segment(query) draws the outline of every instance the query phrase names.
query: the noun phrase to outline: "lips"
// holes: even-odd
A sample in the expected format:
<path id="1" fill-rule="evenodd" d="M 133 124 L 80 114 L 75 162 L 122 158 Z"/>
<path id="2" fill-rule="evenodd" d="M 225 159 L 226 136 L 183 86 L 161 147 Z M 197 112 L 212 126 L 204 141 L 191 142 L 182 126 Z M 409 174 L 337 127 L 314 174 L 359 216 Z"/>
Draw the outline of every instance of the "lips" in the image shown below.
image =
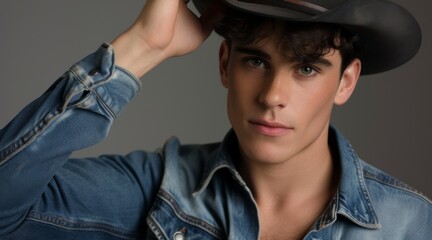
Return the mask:
<path id="1" fill-rule="evenodd" d="M 285 135 L 289 133 L 293 128 L 281 123 L 273 121 L 259 120 L 250 120 L 249 122 L 250 124 L 253 128 L 255 130 L 259 133 L 266 136 L 276 137 Z"/>

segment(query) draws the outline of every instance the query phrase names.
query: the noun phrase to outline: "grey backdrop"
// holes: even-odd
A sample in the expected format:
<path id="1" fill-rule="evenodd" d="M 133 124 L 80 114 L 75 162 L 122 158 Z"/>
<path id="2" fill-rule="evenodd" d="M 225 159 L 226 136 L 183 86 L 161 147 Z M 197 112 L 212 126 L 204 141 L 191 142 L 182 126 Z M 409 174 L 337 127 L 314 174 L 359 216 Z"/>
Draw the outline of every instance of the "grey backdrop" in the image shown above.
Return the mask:
<path id="1" fill-rule="evenodd" d="M 17 112 L 33 99 L 37 97 L 72 64 L 94 50 L 103 42 L 109 42 L 133 22 L 144 2 L 140 0 L 100 0 L 96 1 L 80 0 L 69 1 L 47 0 L 32 1 L 18 0 L 0 0 L 0 127 L 4 126 Z M 432 2 L 428 0 L 396 0 L 416 15 L 423 31 L 423 44 L 417 56 L 410 62 L 395 70 L 385 73 L 362 78 L 354 95 L 345 106 L 336 108 L 332 122 L 348 137 L 362 158 L 419 189 L 427 195 L 432 196 L 432 139 L 432 93 L 432 83 L 430 58 L 432 53 L 432 42 L 431 23 Z M 114 124 L 110 136 L 97 146 L 75 153 L 75 157 L 114 153 L 123 154 L 136 149 L 153 150 L 161 146 L 169 136 L 176 135 L 185 143 L 199 143 L 220 141 L 230 126 L 225 113 L 225 91 L 219 83 L 217 67 L 217 52 L 220 40 L 214 34 L 199 50 L 185 57 L 173 59 L 159 66 L 143 78 L 143 89 Z"/>

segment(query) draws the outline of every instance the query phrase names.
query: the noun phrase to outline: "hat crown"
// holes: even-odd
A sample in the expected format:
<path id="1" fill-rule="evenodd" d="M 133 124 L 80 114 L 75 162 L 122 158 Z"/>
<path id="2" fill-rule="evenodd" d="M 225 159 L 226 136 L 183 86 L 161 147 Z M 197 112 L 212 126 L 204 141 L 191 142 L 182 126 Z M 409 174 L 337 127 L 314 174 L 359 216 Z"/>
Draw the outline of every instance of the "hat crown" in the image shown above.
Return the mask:
<path id="1" fill-rule="evenodd" d="M 290 9 L 310 15 L 315 15 L 323 13 L 327 11 L 336 7 L 347 0 L 328 0 L 324 1 L 314 0 L 229 0 L 227 1 L 235 5 L 238 4 L 244 5 L 249 4 L 258 4 L 266 6 L 278 7 L 286 9 Z"/>

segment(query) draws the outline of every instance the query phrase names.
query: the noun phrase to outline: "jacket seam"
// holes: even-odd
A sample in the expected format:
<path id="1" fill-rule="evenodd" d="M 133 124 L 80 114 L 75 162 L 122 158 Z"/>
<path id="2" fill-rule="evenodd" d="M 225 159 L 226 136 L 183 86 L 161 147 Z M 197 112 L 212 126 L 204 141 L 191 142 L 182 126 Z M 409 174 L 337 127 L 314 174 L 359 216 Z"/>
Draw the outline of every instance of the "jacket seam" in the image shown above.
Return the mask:
<path id="1" fill-rule="evenodd" d="M 189 215 L 182 211 L 179 205 L 169 193 L 161 189 L 158 194 L 158 196 L 170 206 L 173 210 L 176 215 L 182 220 L 207 232 L 213 236 L 220 239 L 223 239 L 223 235 L 221 231 L 216 228 L 212 225 L 203 220 Z"/>
<path id="2" fill-rule="evenodd" d="M 18 139 L 10 144 L 0 152 L 0 166 L 4 164 L 23 149 L 32 143 L 42 131 L 46 129 L 50 124 L 52 122 L 61 114 L 61 112 L 58 105 L 55 109 L 49 112 L 31 129 L 25 133 Z"/>
<path id="3" fill-rule="evenodd" d="M 366 185 L 364 173 L 364 169 L 360 161 L 351 144 L 348 143 L 348 148 L 350 152 L 351 157 L 353 158 L 355 168 L 358 179 L 359 185 L 362 193 L 361 196 L 364 204 L 365 202 L 368 210 L 368 211 L 371 215 L 372 220 L 367 222 L 362 223 L 366 226 L 371 226 L 375 228 L 379 228 L 381 227 L 370 197 L 370 194 Z M 354 218 L 352 219 L 356 219 L 358 218 Z"/>
<path id="4" fill-rule="evenodd" d="M 40 213 L 35 211 L 31 211 L 27 217 L 26 220 L 37 222 L 50 225 L 64 229 L 79 231 L 95 231 L 104 232 L 111 235 L 125 239 L 134 239 L 138 236 L 136 234 L 129 232 L 125 230 L 121 230 L 117 227 L 108 224 L 92 222 L 92 223 L 80 220 L 69 219 L 65 217 L 46 214 Z"/>
<path id="5" fill-rule="evenodd" d="M 109 76 L 104 78 L 104 79 L 97 81 L 99 82 L 94 83 L 90 86 L 87 86 L 81 77 L 76 71 L 75 69 L 71 69 L 72 74 L 75 75 L 75 76 L 82 85 L 85 86 L 86 89 L 91 92 L 96 96 L 97 100 L 96 102 L 101 103 L 101 105 L 107 112 L 111 117 L 115 119 L 116 117 L 115 113 L 112 110 L 103 100 L 102 98 L 95 89 L 99 87 L 107 89 L 103 86 L 109 82 Z"/>
<path id="6" fill-rule="evenodd" d="M 156 220 L 151 214 L 147 219 L 147 223 L 151 230 L 155 236 L 156 238 L 161 239 L 169 239 L 166 235 L 164 231 L 162 231 L 162 228 Z"/>
<path id="7" fill-rule="evenodd" d="M 393 182 L 385 181 L 376 175 L 369 171 L 365 170 L 364 171 L 364 176 L 369 179 L 390 187 L 400 190 L 404 192 L 415 196 L 424 201 L 430 205 L 432 205 L 432 201 L 425 195 L 419 191 L 412 187 L 406 184 L 395 179 Z"/>

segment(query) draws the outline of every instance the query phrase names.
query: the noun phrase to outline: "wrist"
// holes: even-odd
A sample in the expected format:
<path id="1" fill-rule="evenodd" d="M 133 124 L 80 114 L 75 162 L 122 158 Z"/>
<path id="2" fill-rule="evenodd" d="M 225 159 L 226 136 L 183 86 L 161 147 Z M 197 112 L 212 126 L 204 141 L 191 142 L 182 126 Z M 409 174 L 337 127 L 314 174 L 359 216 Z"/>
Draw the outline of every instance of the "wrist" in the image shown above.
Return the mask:
<path id="1" fill-rule="evenodd" d="M 153 48 L 147 44 L 140 38 L 136 36 L 133 31 L 128 30 L 116 38 L 111 44 L 113 46 L 115 54 L 115 64 L 127 70 L 133 74 L 138 78 L 142 77 L 142 76 L 167 58 L 164 55 L 162 50 Z"/>

